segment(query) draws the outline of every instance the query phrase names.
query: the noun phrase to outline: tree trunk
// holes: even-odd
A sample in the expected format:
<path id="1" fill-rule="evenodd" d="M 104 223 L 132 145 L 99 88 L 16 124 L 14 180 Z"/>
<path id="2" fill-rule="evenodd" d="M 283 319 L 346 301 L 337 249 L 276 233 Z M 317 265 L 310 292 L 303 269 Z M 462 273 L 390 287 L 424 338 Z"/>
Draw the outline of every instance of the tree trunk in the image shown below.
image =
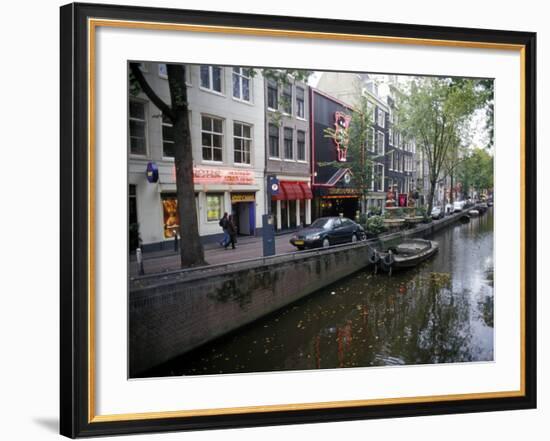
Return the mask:
<path id="1" fill-rule="evenodd" d="M 430 179 L 430 187 L 428 197 L 428 204 L 427 215 L 430 216 L 433 208 L 433 202 L 437 180 L 433 179 L 435 180 Z"/>
<path id="2" fill-rule="evenodd" d="M 454 176 L 453 172 L 451 172 L 450 177 L 450 187 L 451 191 L 450 192 L 450 204 L 453 204 L 454 202 Z"/>
<path id="3" fill-rule="evenodd" d="M 185 68 L 181 65 L 169 65 L 167 67 L 172 105 L 174 137 L 174 152 L 177 196 L 180 225 L 180 234 L 181 240 L 180 255 L 181 267 L 201 266 L 205 264 L 203 247 L 201 243 L 198 229 L 197 212 L 193 175 L 193 160 L 187 97 L 187 88 L 185 84 Z"/>

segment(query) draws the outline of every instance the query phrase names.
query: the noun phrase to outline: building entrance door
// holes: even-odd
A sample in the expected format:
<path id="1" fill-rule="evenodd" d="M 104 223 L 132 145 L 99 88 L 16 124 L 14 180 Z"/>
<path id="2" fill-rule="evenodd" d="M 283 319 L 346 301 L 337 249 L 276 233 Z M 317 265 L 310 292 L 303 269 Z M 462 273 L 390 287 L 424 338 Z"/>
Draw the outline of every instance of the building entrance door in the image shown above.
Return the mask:
<path id="1" fill-rule="evenodd" d="M 231 194 L 232 202 L 232 213 L 234 217 L 234 221 L 237 228 L 237 233 L 240 235 L 254 235 L 255 231 L 255 197 L 254 193 L 246 193 L 242 194 Z"/>

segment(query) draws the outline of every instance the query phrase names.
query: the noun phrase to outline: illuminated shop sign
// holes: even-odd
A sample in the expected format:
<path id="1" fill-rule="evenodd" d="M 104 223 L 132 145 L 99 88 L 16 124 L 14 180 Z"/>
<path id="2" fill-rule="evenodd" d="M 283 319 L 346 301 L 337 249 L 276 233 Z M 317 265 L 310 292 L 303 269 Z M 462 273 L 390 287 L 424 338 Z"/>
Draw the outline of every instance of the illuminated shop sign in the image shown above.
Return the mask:
<path id="1" fill-rule="evenodd" d="M 193 172 L 195 184 L 216 184 L 239 185 L 251 185 L 255 183 L 254 172 L 248 170 L 228 169 L 218 168 L 194 167 Z M 175 167 L 172 173 L 175 179 Z"/>
<path id="2" fill-rule="evenodd" d="M 347 158 L 347 151 L 349 143 L 349 128 L 351 120 L 351 116 L 338 111 L 334 115 L 335 120 L 334 125 L 335 127 L 334 142 L 336 146 L 337 154 L 337 158 L 339 162 L 346 162 Z"/>

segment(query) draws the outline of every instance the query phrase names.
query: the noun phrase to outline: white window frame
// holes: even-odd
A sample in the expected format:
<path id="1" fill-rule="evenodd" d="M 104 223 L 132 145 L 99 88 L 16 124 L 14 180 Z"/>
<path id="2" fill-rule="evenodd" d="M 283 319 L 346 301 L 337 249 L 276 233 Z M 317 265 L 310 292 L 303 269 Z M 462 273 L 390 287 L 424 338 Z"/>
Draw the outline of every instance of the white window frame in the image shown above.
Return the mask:
<path id="1" fill-rule="evenodd" d="M 376 144 L 377 140 L 377 133 L 375 128 L 374 127 L 370 127 L 371 134 L 372 136 L 370 144 L 369 145 L 369 140 L 367 136 L 367 148 L 370 152 L 375 153 L 377 152 Z"/>
<path id="2" fill-rule="evenodd" d="M 279 97 L 280 89 L 279 84 L 274 80 L 266 79 L 266 106 L 268 110 L 273 111 L 278 111 L 278 107 L 280 106 L 280 101 Z M 269 99 L 270 81 L 274 82 L 275 88 L 275 96 L 277 101 L 276 103 L 276 107 L 274 108 L 269 106 Z"/>
<path id="3" fill-rule="evenodd" d="M 297 128 L 296 133 L 296 158 L 297 162 L 307 163 L 308 158 L 307 151 L 307 134 L 306 130 L 298 130 Z M 300 132 L 304 134 L 304 159 L 300 159 L 299 156 L 299 150 L 298 133 L 301 133 Z"/>
<path id="4" fill-rule="evenodd" d="M 268 152 L 268 156 L 270 160 L 276 160 L 280 161 L 281 159 L 281 132 L 280 127 L 275 124 L 271 123 L 268 123 L 267 132 L 268 143 L 267 144 Z M 277 135 L 278 156 L 272 156 L 271 153 L 271 144 L 270 137 L 271 139 L 270 132 L 270 126 L 274 126 L 277 130 L 278 136 Z"/>
<path id="5" fill-rule="evenodd" d="M 371 191 L 375 191 L 375 188 L 374 190 L 375 177 L 378 176 L 378 168 L 380 167 L 382 171 L 381 176 L 379 182 L 380 187 L 376 191 L 379 192 L 383 192 L 384 190 L 384 183 L 385 167 L 383 163 L 375 163 L 374 166 L 374 170 L 372 174 L 371 181 Z"/>
<path id="6" fill-rule="evenodd" d="M 252 166 L 253 139 L 253 125 L 244 122 L 238 121 L 233 121 L 233 161 L 234 165 L 239 166 L 245 166 L 249 167 Z M 248 150 L 249 162 L 239 162 L 235 161 L 235 139 L 239 139 L 243 141 L 243 146 L 245 145 L 245 141 L 249 141 L 249 148 Z M 242 126 L 241 130 L 244 132 L 242 129 L 244 126 L 249 127 L 250 131 L 250 138 L 244 137 L 244 134 L 238 137 L 235 132 L 235 126 L 237 124 Z M 241 160 L 245 151 L 241 150 Z"/>
<path id="7" fill-rule="evenodd" d="M 291 127 L 284 126 L 283 129 L 283 160 L 291 162 L 293 162 L 296 160 L 294 148 L 294 140 L 295 138 L 294 133 L 294 129 Z M 291 144 L 291 149 L 292 157 L 290 157 L 290 158 L 286 156 L 286 139 L 285 134 L 288 130 L 292 133 Z"/>
<path id="8" fill-rule="evenodd" d="M 306 119 L 306 90 L 305 88 L 300 86 L 296 86 L 295 98 L 296 104 L 296 117 L 297 119 L 305 121 Z M 303 106 L 303 117 L 298 114 L 299 107 L 298 102 L 298 89 L 302 90 L 303 94 L 303 98 L 302 102 Z"/>
<path id="9" fill-rule="evenodd" d="M 376 149 L 376 153 L 379 155 L 384 155 L 385 151 L 385 139 L 384 132 L 383 132 L 379 130 L 377 132 Z M 380 151 L 378 139 L 380 139 L 380 135 L 381 135 L 382 143 L 382 151 Z"/>
<path id="10" fill-rule="evenodd" d="M 237 101 L 251 104 L 253 101 L 253 77 L 249 75 L 248 76 L 243 73 L 246 70 L 251 70 L 249 68 L 239 67 L 233 67 L 231 70 L 231 94 L 233 99 Z M 249 85 L 249 100 L 242 98 L 243 92 L 243 82 L 248 79 Z M 238 77 L 239 91 L 240 96 L 234 96 L 234 89 L 233 85 L 234 77 Z M 239 71 L 235 73 L 235 69 L 239 69 Z"/>
<path id="11" fill-rule="evenodd" d="M 377 108 L 377 123 L 379 127 L 384 128 L 385 128 L 385 113 L 381 108 Z"/>
<path id="12" fill-rule="evenodd" d="M 376 123 L 376 116 L 377 108 L 375 104 L 369 101 L 367 103 L 367 108 L 370 112 L 371 113 L 371 117 L 372 123 Z"/>
<path id="13" fill-rule="evenodd" d="M 201 114 L 201 132 L 200 130 L 201 138 L 201 159 L 203 163 L 207 163 L 222 164 L 224 161 L 224 154 L 225 136 L 224 137 L 225 126 L 224 128 L 225 120 L 222 118 L 217 116 L 206 114 Z M 202 137 L 203 133 L 208 133 L 211 137 L 211 141 L 213 135 L 221 135 L 221 148 L 220 146 L 221 154 L 221 160 L 214 160 L 214 149 L 219 149 L 213 145 L 209 146 L 204 146 L 202 143 Z M 203 118 L 209 118 L 213 120 L 215 119 L 221 121 L 221 132 L 214 132 L 213 129 L 214 125 L 212 122 L 212 131 L 203 129 Z M 206 147 L 212 149 L 212 159 L 204 159 L 203 149 Z"/>
<path id="14" fill-rule="evenodd" d="M 286 109 L 282 108 L 282 113 L 285 115 L 292 116 L 294 107 L 293 102 L 294 93 L 293 92 L 293 85 L 289 83 L 290 84 L 283 84 L 281 88 L 281 97 L 285 97 L 286 96 L 285 92 L 285 88 L 289 88 L 290 92 L 290 100 L 289 98 L 288 103 L 290 106 L 290 112 L 286 112 Z M 284 107 L 284 100 L 280 99 L 278 103 L 280 107 Z"/>
<path id="15" fill-rule="evenodd" d="M 215 65 L 199 65 L 199 86 L 201 90 L 221 96 L 225 96 L 224 89 L 225 86 L 224 69 L 222 66 Z M 213 68 L 220 68 L 220 85 L 221 91 L 218 91 L 213 88 Z M 208 87 L 203 86 L 202 81 L 201 68 L 204 66 L 208 66 L 208 83 L 209 81 Z"/>
<path id="16" fill-rule="evenodd" d="M 130 101 L 133 101 L 143 105 L 144 109 L 144 119 L 142 120 L 137 118 L 131 117 L 130 112 L 130 107 L 128 107 L 128 147 L 130 156 L 141 158 L 148 157 L 149 150 L 148 133 L 148 102 L 140 99 L 135 98 L 131 98 Z M 145 153 L 136 153 L 132 152 L 131 144 L 131 140 L 130 123 L 131 120 L 139 121 L 144 123 L 144 133 Z"/>
<path id="17" fill-rule="evenodd" d="M 165 155 L 164 146 L 165 141 L 164 136 L 164 126 L 171 127 L 173 128 L 173 123 L 171 122 L 165 122 L 163 116 L 165 115 L 161 114 L 160 119 L 161 125 L 161 129 L 160 133 L 161 137 L 161 141 L 162 155 L 163 159 L 169 160 L 173 160 L 175 156 L 167 156 Z M 175 145 L 175 141 L 173 140 L 171 141 L 166 141 L 171 144 Z"/>

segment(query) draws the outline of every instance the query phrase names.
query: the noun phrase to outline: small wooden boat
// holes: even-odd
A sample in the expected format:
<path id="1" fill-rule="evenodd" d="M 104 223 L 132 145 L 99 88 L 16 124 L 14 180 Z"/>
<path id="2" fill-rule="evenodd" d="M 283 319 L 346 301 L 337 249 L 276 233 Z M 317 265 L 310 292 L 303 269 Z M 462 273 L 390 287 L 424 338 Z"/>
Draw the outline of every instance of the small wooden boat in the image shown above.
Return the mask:
<path id="1" fill-rule="evenodd" d="M 439 246 L 437 242 L 423 239 L 411 239 L 403 242 L 399 245 L 390 249 L 386 252 L 381 252 L 374 250 L 369 259 L 375 266 L 375 271 L 378 267 L 391 275 L 393 269 L 402 269 L 413 268 L 425 260 L 433 256 L 438 250 Z"/>
<path id="2" fill-rule="evenodd" d="M 476 217 L 480 215 L 480 211 L 476 209 L 473 209 L 468 211 L 468 214 L 473 217 Z"/>

